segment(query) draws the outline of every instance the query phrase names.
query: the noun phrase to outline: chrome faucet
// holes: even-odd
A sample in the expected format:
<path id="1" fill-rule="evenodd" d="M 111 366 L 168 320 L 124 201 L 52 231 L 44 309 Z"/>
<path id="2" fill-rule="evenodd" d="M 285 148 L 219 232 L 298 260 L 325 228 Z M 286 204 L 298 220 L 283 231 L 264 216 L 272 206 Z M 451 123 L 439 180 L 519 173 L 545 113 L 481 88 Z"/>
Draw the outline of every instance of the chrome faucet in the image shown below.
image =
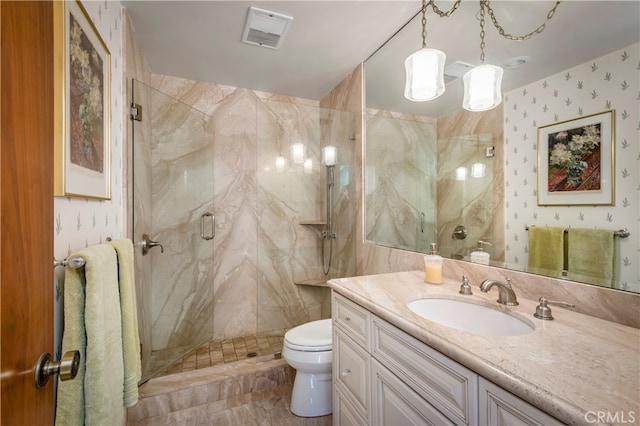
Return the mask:
<path id="1" fill-rule="evenodd" d="M 480 286 L 480 290 L 485 293 L 489 291 L 494 285 L 498 286 L 499 296 L 497 302 L 501 304 L 506 305 L 514 306 L 519 304 L 516 297 L 515 293 L 512 288 L 511 281 L 508 277 L 506 284 L 496 280 L 492 280 L 488 279 L 483 281 Z"/>

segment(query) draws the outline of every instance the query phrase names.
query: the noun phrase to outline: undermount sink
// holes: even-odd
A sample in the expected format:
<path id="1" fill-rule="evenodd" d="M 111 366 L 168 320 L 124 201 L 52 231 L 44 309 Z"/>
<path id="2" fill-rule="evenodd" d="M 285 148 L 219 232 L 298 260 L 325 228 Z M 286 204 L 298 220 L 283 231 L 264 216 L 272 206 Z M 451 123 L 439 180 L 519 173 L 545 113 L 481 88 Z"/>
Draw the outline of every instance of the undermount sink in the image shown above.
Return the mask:
<path id="1" fill-rule="evenodd" d="M 492 308 L 455 299 L 423 298 L 409 302 L 407 306 L 415 313 L 428 320 L 453 328 L 475 334 L 501 336 L 514 336 L 527 334 L 533 331 L 534 327 L 523 320 Z"/>

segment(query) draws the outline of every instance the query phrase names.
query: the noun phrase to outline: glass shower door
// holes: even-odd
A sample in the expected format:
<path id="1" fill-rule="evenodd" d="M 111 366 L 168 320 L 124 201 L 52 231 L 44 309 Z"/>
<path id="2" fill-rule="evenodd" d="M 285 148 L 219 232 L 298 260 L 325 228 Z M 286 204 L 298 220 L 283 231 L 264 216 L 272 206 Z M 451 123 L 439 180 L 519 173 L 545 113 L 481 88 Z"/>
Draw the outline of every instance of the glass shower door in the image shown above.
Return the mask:
<path id="1" fill-rule="evenodd" d="M 159 373 L 213 336 L 214 281 L 213 152 L 213 137 L 211 117 L 173 98 L 138 81 L 132 80 L 132 99 L 142 113 L 142 121 L 133 121 L 133 238 L 137 242 L 135 259 L 138 290 L 139 320 L 142 348 L 143 382 Z"/>

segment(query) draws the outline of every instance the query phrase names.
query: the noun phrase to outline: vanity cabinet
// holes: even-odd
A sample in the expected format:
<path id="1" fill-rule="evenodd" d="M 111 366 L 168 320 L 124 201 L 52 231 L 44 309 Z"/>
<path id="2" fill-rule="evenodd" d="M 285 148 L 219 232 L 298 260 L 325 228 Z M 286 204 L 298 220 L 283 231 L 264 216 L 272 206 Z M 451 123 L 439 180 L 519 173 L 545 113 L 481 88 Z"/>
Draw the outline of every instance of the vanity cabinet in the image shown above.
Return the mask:
<path id="1" fill-rule="evenodd" d="M 510 425 L 514 424 L 535 425 L 556 425 L 561 423 L 531 405 L 485 379 L 334 291 L 332 298 L 333 320 L 333 358 L 334 402 L 333 421 L 335 426 L 357 424 L 380 425 L 402 424 L 429 425 Z"/>

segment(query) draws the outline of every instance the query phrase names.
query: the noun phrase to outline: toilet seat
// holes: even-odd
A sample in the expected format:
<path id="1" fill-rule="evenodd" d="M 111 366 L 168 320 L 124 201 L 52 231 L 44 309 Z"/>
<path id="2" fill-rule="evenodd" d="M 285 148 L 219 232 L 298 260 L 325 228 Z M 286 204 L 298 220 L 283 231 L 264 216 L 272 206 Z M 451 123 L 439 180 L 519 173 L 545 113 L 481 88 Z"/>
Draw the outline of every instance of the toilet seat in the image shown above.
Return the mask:
<path id="1" fill-rule="evenodd" d="M 296 327 L 286 332 L 284 338 L 284 344 L 289 348 L 293 350 L 308 352 L 316 352 L 332 350 L 332 328 L 331 319 L 325 319 L 306 323 Z"/>

